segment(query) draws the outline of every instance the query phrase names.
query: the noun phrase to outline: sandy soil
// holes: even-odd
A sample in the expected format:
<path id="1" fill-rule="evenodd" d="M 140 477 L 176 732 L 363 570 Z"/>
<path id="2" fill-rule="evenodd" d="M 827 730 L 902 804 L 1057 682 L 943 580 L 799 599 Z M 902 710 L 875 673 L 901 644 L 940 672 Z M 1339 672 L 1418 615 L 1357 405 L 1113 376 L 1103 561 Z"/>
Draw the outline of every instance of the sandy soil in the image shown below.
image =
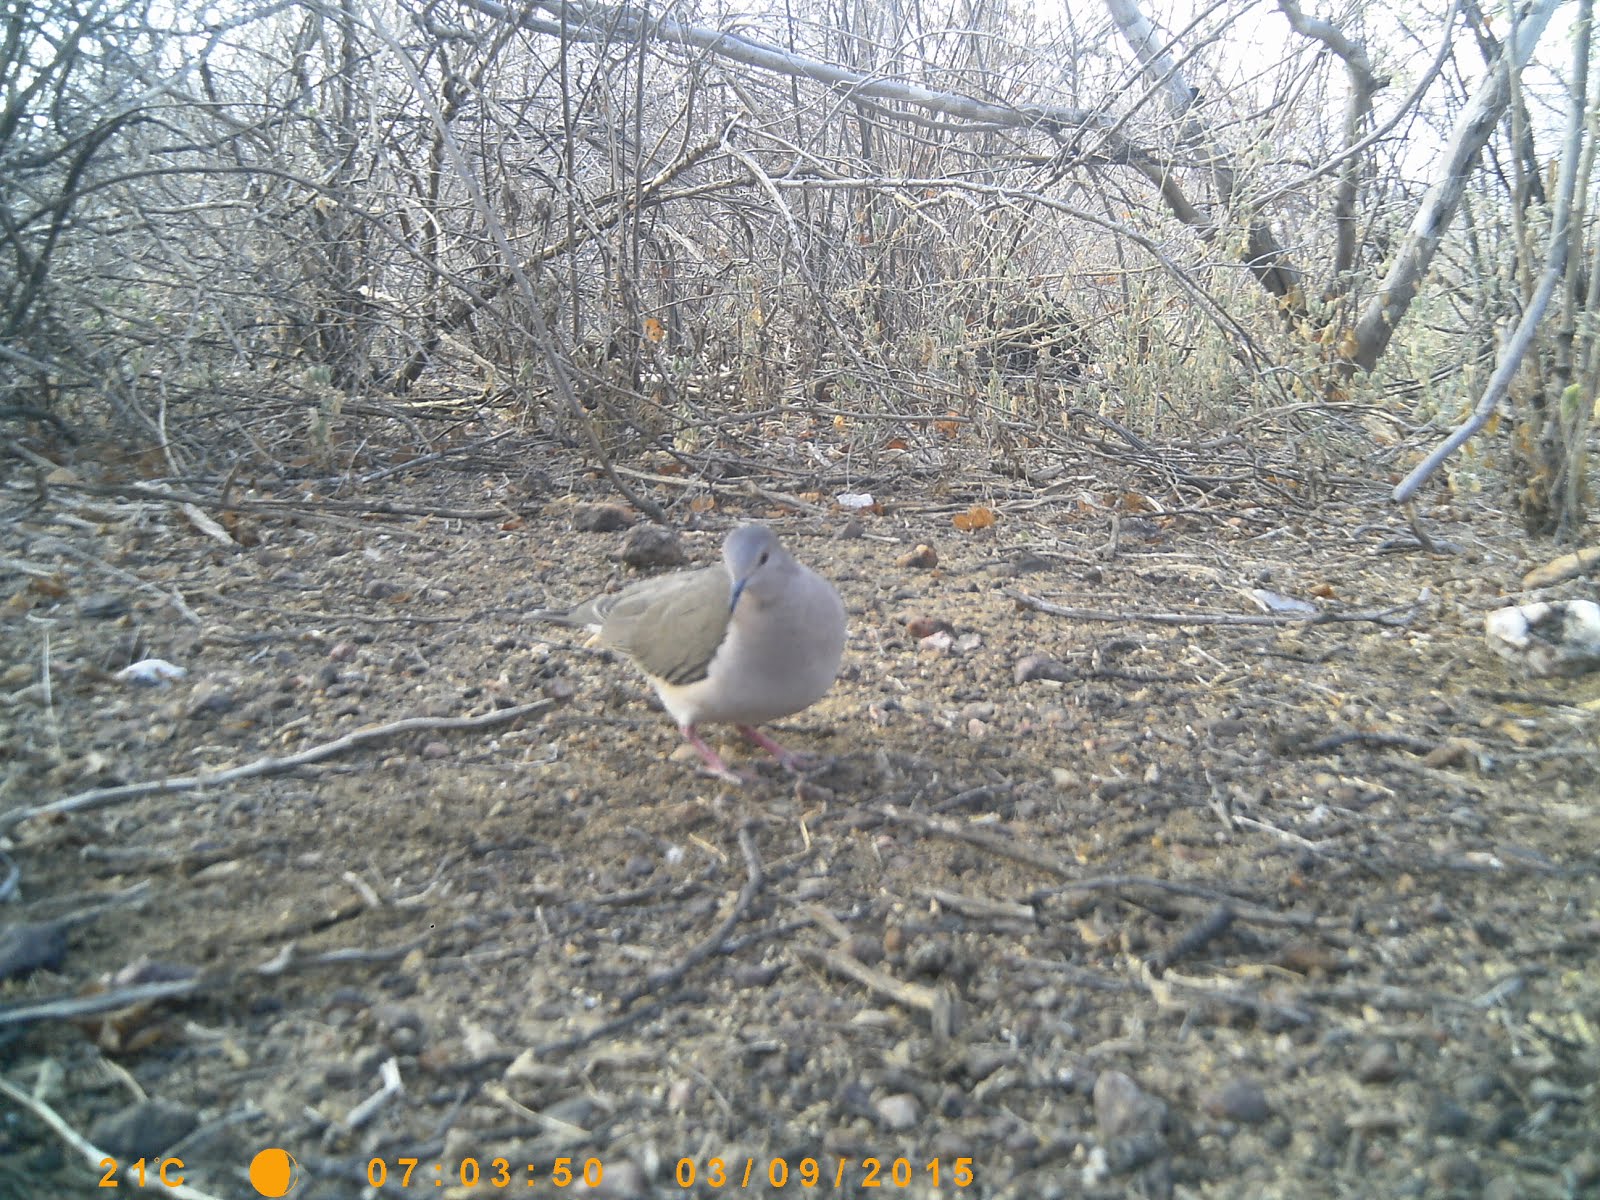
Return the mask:
<path id="1" fill-rule="evenodd" d="M 735 519 L 765 519 L 841 588 L 852 617 L 846 670 L 826 700 L 774 730 L 824 763 L 800 779 L 719 731 L 714 742 L 755 779 L 739 790 L 705 777 L 629 666 L 524 616 L 625 581 L 624 533 L 575 530 L 601 485 L 561 470 L 545 448 L 498 443 L 499 468 L 398 471 L 364 487 L 257 484 L 260 506 L 213 512 L 247 548 L 227 549 L 166 500 L 11 477 L 4 484 L 0 820 L 19 883 L 0 932 L 0 1073 L 117 1163 L 181 1157 L 187 1186 L 218 1197 L 253 1196 L 246 1168 L 268 1146 L 294 1155 L 303 1200 L 366 1195 L 373 1159 L 386 1165 L 381 1195 L 555 1194 L 560 1160 L 603 1177 L 575 1194 L 646 1197 L 792 1191 L 919 1197 L 1567 1197 L 1600 1194 L 1600 793 L 1595 680 L 1522 680 L 1485 649 L 1481 622 L 1548 549 L 1525 544 L 1480 497 L 1425 514 L 1440 553 L 1411 546 L 1375 488 L 1293 511 L 1264 483 L 1112 518 L 1087 471 L 1043 487 L 995 474 L 935 496 L 904 489 L 856 527 L 727 485 L 698 513 L 682 480 L 651 494 L 674 502 L 687 561 L 708 564 Z M 89 1196 L 100 1175 L 16 1099 L 0 1095 L 0 1196 Z M 15 821 L 7 809 L 298 754 L 357 730 L 412 718 L 445 719 L 351 744 L 310 765 Z M 1252 588 L 1315 604 L 1332 621 L 1267 622 Z M 182 681 L 135 687 L 115 672 L 148 657 L 182 666 Z M 1000 514 L 995 527 L 963 534 L 951 518 L 978 502 Z M 936 567 L 900 565 L 919 542 L 937 552 Z M 508 469 L 540 459 L 532 485 Z M 1039 612 L 1017 593 L 1075 611 Z"/>

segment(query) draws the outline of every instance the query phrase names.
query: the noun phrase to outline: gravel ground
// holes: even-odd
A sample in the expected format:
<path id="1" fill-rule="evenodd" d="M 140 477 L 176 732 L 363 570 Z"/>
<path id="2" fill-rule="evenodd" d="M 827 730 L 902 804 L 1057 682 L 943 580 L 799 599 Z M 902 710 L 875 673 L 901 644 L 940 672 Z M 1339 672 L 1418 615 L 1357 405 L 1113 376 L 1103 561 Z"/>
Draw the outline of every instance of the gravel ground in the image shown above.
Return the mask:
<path id="1" fill-rule="evenodd" d="M 421 469 L 339 494 L 298 484 L 215 516 L 245 548 L 227 549 L 173 503 L 115 488 L 5 486 L 0 842 L 20 881 L 0 934 L 0 1075 L 29 1100 L 0 1095 L 0 1196 L 89 1196 L 101 1174 L 40 1119 L 45 1105 L 130 1182 L 136 1159 L 182 1158 L 186 1186 L 217 1197 L 253 1196 L 246 1168 L 268 1146 L 294 1156 L 297 1200 L 376 1194 L 674 1196 L 810 1192 L 918 1197 L 1568 1197 L 1600 1195 L 1600 910 L 1597 679 L 1523 680 L 1487 651 L 1481 624 L 1541 555 L 1498 518 L 1444 504 L 1424 515 L 1443 551 L 1424 554 L 1375 498 L 1288 512 L 1246 489 L 1167 515 L 987 476 L 973 493 L 915 496 L 855 520 L 729 489 L 712 506 L 678 507 L 684 561 L 708 564 L 735 520 L 768 519 L 798 555 L 837 581 L 851 615 L 845 670 L 830 695 L 774 732 L 823 764 L 798 778 L 716 729 L 712 741 L 754 778 L 741 789 L 707 778 L 629 666 L 525 615 L 627 581 L 628 531 L 590 495 L 533 495 L 499 477 Z M 15 820 L 7 809 L 249 764 L 254 773 Z M 1312 603 L 1329 621 L 1268 621 L 1252 591 Z M 149 657 L 185 668 L 182 680 L 137 687 L 115 673 Z M 964 533 L 951 520 L 981 500 L 999 521 Z M 292 767 L 278 760 L 402 719 Z"/>

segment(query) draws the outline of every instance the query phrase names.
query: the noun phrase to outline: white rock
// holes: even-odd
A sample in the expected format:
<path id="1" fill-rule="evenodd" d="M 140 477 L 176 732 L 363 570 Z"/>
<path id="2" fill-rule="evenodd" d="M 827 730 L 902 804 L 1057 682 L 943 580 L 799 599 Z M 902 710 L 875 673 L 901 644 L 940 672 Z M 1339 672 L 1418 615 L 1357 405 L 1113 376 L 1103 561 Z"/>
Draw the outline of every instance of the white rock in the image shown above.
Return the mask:
<path id="1" fill-rule="evenodd" d="M 154 658 L 137 661 L 117 672 L 115 678 L 120 681 L 145 686 L 156 686 L 187 677 L 187 670 L 163 659 Z"/>
<path id="2" fill-rule="evenodd" d="M 1488 614 L 1485 620 L 1485 635 L 1490 648 L 1501 657 L 1531 676 L 1578 675 L 1600 668 L 1600 605 L 1592 601 L 1544 602 L 1502 608 Z"/>

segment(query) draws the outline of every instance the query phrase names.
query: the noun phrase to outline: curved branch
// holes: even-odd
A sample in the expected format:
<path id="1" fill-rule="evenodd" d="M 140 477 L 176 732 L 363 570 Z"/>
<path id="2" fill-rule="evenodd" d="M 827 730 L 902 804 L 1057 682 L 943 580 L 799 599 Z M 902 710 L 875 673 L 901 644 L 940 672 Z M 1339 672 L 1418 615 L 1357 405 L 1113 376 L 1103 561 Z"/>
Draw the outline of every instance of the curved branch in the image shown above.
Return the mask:
<path id="1" fill-rule="evenodd" d="M 1346 369 L 1370 371 L 1382 355 L 1414 299 L 1465 192 L 1473 164 L 1510 102 L 1512 72 L 1524 68 L 1560 0 L 1540 0 L 1519 22 L 1514 57 L 1503 52 L 1486 81 L 1458 117 L 1435 183 L 1431 185 L 1413 220 L 1409 234 L 1373 298 L 1368 303 L 1355 329 L 1357 345 Z"/>
<path id="2" fill-rule="evenodd" d="M 1571 238 L 1570 224 L 1582 147 L 1587 101 L 1586 85 L 1589 73 L 1591 0 L 1583 0 L 1575 27 L 1575 59 L 1568 126 L 1563 149 L 1545 267 L 1536 290 L 1471 416 L 1406 476 L 1391 495 L 1399 504 L 1409 500 L 1446 459 L 1484 425 L 1511 384 L 1536 334 L 1539 323 L 1565 271 Z M 1527 41 L 1536 41 L 1537 31 Z"/>
<path id="3" fill-rule="evenodd" d="M 1157 34 L 1155 25 L 1140 9 L 1136 0 L 1106 0 L 1108 11 L 1150 79 L 1162 95 L 1171 114 L 1184 120 L 1183 139 L 1201 150 L 1209 164 L 1213 183 L 1224 207 L 1232 211 L 1239 198 L 1238 171 L 1232 156 L 1212 139 L 1195 112 L 1196 93 Z M 1302 274 L 1259 213 L 1244 214 L 1246 235 L 1245 266 L 1268 293 L 1286 300 L 1289 315 L 1303 308 Z M 1147 169 L 1146 176 L 1157 186 L 1169 207 L 1180 220 L 1204 231 L 1215 227 L 1195 210 L 1164 168 L 1157 173 Z"/>
<path id="4" fill-rule="evenodd" d="M 533 0 L 534 5 L 559 19 L 550 22 L 490 0 L 464 0 L 466 6 L 496 19 L 511 22 L 529 31 L 573 40 L 600 41 L 647 34 L 657 40 L 692 47 L 744 65 L 795 78 L 804 78 L 847 91 L 852 98 L 867 98 L 900 103 L 991 127 L 1019 128 L 1034 127 L 1056 135 L 1094 131 L 1112 138 L 1108 153 L 1116 161 L 1127 162 L 1150 158 L 1146 151 L 1112 134 L 1113 118 L 1096 110 L 1054 105 L 1007 106 L 888 79 L 831 64 L 746 35 L 694 25 L 655 15 L 640 7 L 572 3 L 561 0 Z"/>
<path id="5" fill-rule="evenodd" d="M 1388 83 L 1377 75 L 1364 48 L 1351 40 L 1328 20 L 1306 16 L 1296 0 L 1278 0 L 1279 7 L 1294 30 L 1309 39 L 1320 42 L 1344 62 L 1349 79 L 1350 92 L 1346 102 L 1344 141 L 1347 148 L 1361 141 L 1361 129 L 1370 118 L 1373 108 L 1373 96 Z M 1350 153 L 1341 167 L 1334 200 L 1336 247 L 1334 270 L 1335 287 L 1342 292 L 1347 285 L 1347 275 L 1354 266 L 1358 247 L 1357 205 L 1359 178 L 1359 156 Z"/>

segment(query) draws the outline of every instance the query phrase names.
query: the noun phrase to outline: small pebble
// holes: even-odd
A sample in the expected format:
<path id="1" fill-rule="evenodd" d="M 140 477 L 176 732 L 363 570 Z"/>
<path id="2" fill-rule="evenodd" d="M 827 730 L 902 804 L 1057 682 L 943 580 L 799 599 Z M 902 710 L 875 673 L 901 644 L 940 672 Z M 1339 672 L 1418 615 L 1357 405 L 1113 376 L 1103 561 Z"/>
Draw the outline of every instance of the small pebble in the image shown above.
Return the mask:
<path id="1" fill-rule="evenodd" d="M 1063 664 L 1042 654 L 1030 654 L 1017 661 L 1013 671 L 1014 683 L 1021 684 L 1040 679 L 1047 680 L 1066 681 L 1072 679 L 1072 672 Z"/>
<path id="2" fill-rule="evenodd" d="M 883 941 L 881 937 L 866 933 L 858 933 L 849 938 L 844 947 L 845 952 L 861 963 L 872 965 L 880 961 L 883 955 Z"/>
<path id="3" fill-rule="evenodd" d="M 916 615 L 906 620 L 906 628 L 909 635 L 919 640 L 924 639 L 936 633 L 954 634 L 954 627 L 949 621 L 926 615 Z"/>
<path id="4" fill-rule="evenodd" d="M 1465 1076 L 1457 1081 L 1454 1090 L 1456 1099 L 1463 1104 L 1479 1103 L 1490 1099 L 1500 1088 L 1500 1080 L 1491 1072 L 1476 1072 Z"/>
<path id="5" fill-rule="evenodd" d="M 407 1006 L 390 1002 L 374 1005 L 371 1010 L 372 1016 L 385 1036 L 389 1047 L 395 1051 L 406 1053 L 414 1051 L 423 1039 L 424 1023 L 422 1017 L 413 1009 Z"/>
<path id="6" fill-rule="evenodd" d="M 110 592 L 97 592 L 86 597 L 79 603 L 79 611 L 82 616 L 99 619 L 108 619 L 123 615 L 131 609 L 130 601 L 122 594 Z"/>
<path id="7" fill-rule="evenodd" d="M 629 531 L 620 552 L 620 558 L 626 564 L 637 569 L 677 567 L 688 561 L 676 532 L 656 524 L 637 525 Z"/>
<path id="8" fill-rule="evenodd" d="M 748 989 L 755 988 L 765 988 L 771 985 L 783 971 L 781 964 L 770 964 L 764 963 L 746 965 L 735 968 L 732 974 L 732 979 L 736 987 Z"/>
<path id="9" fill-rule="evenodd" d="M 1469 1132 L 1472 1126 L 1472 1118 L 1468 1111 L 1460 1105 L 1448 1099 L 1440 1099 L 1433 1104 L 1429 1112 L 1427 1124 L 1430 1131 L 1447 1137 L 1460 1137 Z"/>
<path id="10" fill-rule="evenodd" d="M 1512 1102 L 1497 1110 L 1483 1125 L 1479 1133 L 1480 1140 L 1487 1145 L 1494 1145 L 1505 1140 L 1515 1139 L 1528 1117 L 1526 1110 L 1519 1104 Z"/>
<path id="11" fill-rule="evenodd" d="M 574 511 L 572 519 L 572 529 L 578 532 L 616 532 L 627 528 L 632 522 L 632 518 L 628 511 L 620 506 L 609 504 L 588 504 L 578 506 Z"/>
<path id="12" fill-rule="evenodd" d="M 220 715 L 231 711 L 237 703 L 237 698 L 231 690 L 221 685 L 209 683 L 201 683 L 194 689 L 185 708 L 185 715 L 192 718 L 208 715 Z"/>
<path id="13" fill-rule="evenodd" d="M 90 1127 L 90 1137 L 94 1144 L 108 1154 L 131 1160 L 138 1158 L 155 1159 L 194 1129 L 200 1119 L 192 1109 L 163 1100 L 147 1100 L 130 1105 L 95 1121 Z"/>
<path id="14" fill-rule="evenodd" d="M 15 977 L 22 978 L 41 968 L 52 971 L 58 970 L 64 961 L 68 947 L 67 931 L 70 925 L 64 921 L 15 923 L 0 929 L 0 981 Z"/>
<path id="15" fill-rule="evenodd" d="M 1265 1120 L 1270 1112 L 1266 1094 L 1260 1083 L 1250 1078 L 1240 1077 L 1228 1081 L 1221 1087 L 1203 1096 L 1201 1102 L 1205 1111 L 1218 1118 L 1248 1124 L 1257 1124 Z"/>
<path id="16" fill-rule="evenodd" d="M 933 938 L 924 938 L 913 943 L 906 957 L 905 972 L 912 977 L 936 977 L 944 974 L 952 961 L 952 949 L 947 942 Z"/>
<path id="17" fill-rule="evenodd" d="M 1102 1137 L 1109 1140 L 1159 1128 L 1164 1121 L 1165 1103 L 1144 1092 L 1132 1078 L 1120 1071 L 1101 1071 L 1093 1090 L 1093 1102 L 1097 1127 Z"/>
<path id="18" fill-rule="evenodd" d="M 690 1079 L 679 1078 L 669 1085 L 666 1098 L 668 1110 L 675 1113 L 681 1113 L 686 1109 L 695 1092 L 695 1083 Z"/>
<path id="19" fill-rule="evenodd" d="M 1003 1066 L 1014 1064 L 1018 1058 L 1017 1052 L 1009 1048 L 975 1047 L 968 1054 L 965 1066 L 965 1072 L 969 1081 L 975 1084 L 983 1081 Z"/>
<path id="20" fill-rule="evenodd" d="M 188 673 L 186 669 L 175 665 L 162 659 L 146 659 L 132 663 L 115 672 L 115 676 L 118 680 L 143 686 L 164 686 L 170 682 L 183 679 Z"/>
<path id="21" fill-rule="evenodd" d="M 1585 1148 L 1573 1156 L 1565 1166 L 1564 1171 L 1569 1177 L 1574 1190 L 1587 1189 L 1600 1182 L 1600 1152 L 1592 1148 Z"/>
<path id="22" fill-rule="evenodd" d="M 908 1130 L 916 1126 L 919 1118 L 919 1106 L 915 1097 L 909 1094 L 897 1094 L 881 1098 L 874 1106 L 879 1121 L 888 1129 L 899 1132 Z"/>
<path id="23" fill-rule="evenodd" d="M 1528 1097 L 1534 1104 L 1557 1103 L 1581 1103 L 1583 1094 L 1547 1078 L 1540 1077 L 1533 1080 L 1528 1089 Z"/>
<path id="24" fill-rule="evenodd" d="M 597 1200 L 631 1200 L 652 1194 L 644 1171 L 640 1166 L 628 1159 L 615 1160 L 607 1159 L 601 1181 L 589 1194 Z"/>
<path id="25" fill-rule="evenodd" d="M 805 902 L 818 900 L 827 896 L 833 888 L 832 880 L 822 876 L 810 876 L 800 881 L 795 890 L 796 899 Z"/>
<path id="26" fill-rule="evenodd" d="M 1428 1178 L 1437 1188 L 1446 1193 L 1475 1190 L 1481 1182 L 1481 1172 L 1476 1163 L 1464 1154 L 1446 1154 L 1434 1159 L 1428 1166 Z"/>
<path id="27" fill-rule="evenodd" d="M 1508 1063 L 1509 1068 L 1526 1079 L 1531 1079 L 1550 1074 L 1556 1070 L 1559 1064 L 1553 1055 L 1546 1053 L 1535 1053 L 1511 1058 Z"/>
<path id="28" fill-rule="evenodd" d="M 1385 1040 L 1372 1043 L 1363 1051 L 1355 1070 L 1356 1079 L 1364 1083 L 1381 1083 L 1393 1081 L 1399 1074 L 1401 1065 L 1398 1052 L 1393 1043 Z"/>
<path id="29" fill-rule="evenodd" d="M 938 565 L 938 554 L 932 546 L 925 544 L 919 544 L 914 550 L 896 559 L 896 565 L 903 568 L 920 569 L 931 569 Z"/>
<path id="30" fill-rule="evenodd" d="M 1030 550 L 1023 548 L 1006 564 L 1013 574 L 1019 574 L 1046 571 L 1052 569 L 1053 563 Z"/>

